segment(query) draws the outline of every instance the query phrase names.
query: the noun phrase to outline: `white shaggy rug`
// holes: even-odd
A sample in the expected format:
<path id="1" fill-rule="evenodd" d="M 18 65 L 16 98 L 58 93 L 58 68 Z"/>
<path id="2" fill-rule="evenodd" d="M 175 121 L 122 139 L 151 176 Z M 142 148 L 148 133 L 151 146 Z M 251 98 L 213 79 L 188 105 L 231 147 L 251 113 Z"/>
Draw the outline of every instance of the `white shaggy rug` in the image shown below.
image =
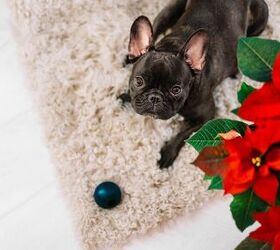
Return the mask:
<path id="1" fill-rule="evenodd" d="M 136 115 L 130 107 L 123 109 L 116 97 L 127 88 L 130 68 L 123 69 L 121 64 L 127 48 L 130 25 L 138 15 L 143 14 L 153 19 L 165 3 L 160 0 L 122 0 L 118 1 L 110 0 L 9 0 L 14 22 L 14 27 L 26 72 L 27 81 L 34 95 L 34 104 L 40 113 L 46 134 L 46 140 L 56 166 L 62 189 L 73 212 L 73 218 L 84 249 L 90 250 L 111 248 L 121 246 L 134 236 L 142 235 L 164 224 L 176 216 L 197 210 L 213 195 L 206 191 L 207 184 L 203 181 L 201 172 L 189 163 L 194 160 L 196 153 L 191 147 L 187 146 L 183 149 L 173 167 L 168 170 L 160 170 L 156 163 L 160 156 L 159 151 L 164 142 L 176 132 L 176 123 L 180 116 L 165 122 Z M 92 194 L 95 187 L 101 182 L 108 180 L 114 181 L 122 188 L 124 196 L 122 204 L 112 210 L 101 209 L 93 201 Z M 239 81 L 228 80 L 217 90 L 216 97 L 219 116 L 229 117 L 229 111 L 237 106 L 236 93 Z M 279 38 L 279 1 L 269 0 L 271 11 L 270 27 L 277 26 L 277 31 L 271 29 L 265 34 Z"/>

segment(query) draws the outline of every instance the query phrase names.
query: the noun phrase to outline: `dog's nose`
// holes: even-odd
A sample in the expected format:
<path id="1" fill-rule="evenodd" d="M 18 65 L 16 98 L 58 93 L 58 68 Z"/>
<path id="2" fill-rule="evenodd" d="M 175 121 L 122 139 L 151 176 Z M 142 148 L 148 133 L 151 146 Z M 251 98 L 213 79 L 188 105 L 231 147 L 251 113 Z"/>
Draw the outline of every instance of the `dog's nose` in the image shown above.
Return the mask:
<path id="1" fill-rule="evenodd" d="M 162 102 L 162 97 L 160 95 L 156 94 L 150 94 L 148 98 L 149 102 L 151 102 L 153 104 L 157 104 Z"/>

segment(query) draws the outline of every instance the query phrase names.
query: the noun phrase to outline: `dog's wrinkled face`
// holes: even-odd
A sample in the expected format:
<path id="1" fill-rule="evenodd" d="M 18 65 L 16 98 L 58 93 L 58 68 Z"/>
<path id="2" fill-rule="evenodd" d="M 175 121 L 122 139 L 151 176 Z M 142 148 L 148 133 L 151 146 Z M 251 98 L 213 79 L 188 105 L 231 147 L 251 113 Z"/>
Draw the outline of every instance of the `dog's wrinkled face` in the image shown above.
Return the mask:
<path id="1" fill-rule="evenodd" d="M 138 114 L 145 115 L 149 115 L 155 118 L 162 119 L 168 119 L 175 115 L 183 106 L 188 96 L 192 79 L 193 79 L 191 71 L 187 65 L 181 58 L 170 53 L 163 52 L 149 51 L 135 63 L 130 80 L 129 85 L 130 93 L 132 100 L 131 102 L 134 109 Z"/>
<path id="2" fill-rule="evenodd" d="M 129 47 L 129 57 L 135 61 L 130 79 L 129 86 L 132 106 L 137 113 L 143 115 L 148 115 L 156 118 L 165 120 L 170 118 L 176 114 L 184 105 L 188 97 L 192 83 L 194 80 L 194 72 L 201 71 L 205 63 L 205 59 L 208 41 L 208 37 L 206 33 L 201 31 L 195 32 L 193 36 L 187 41 L 182 51 L 175 55 L 174 53 L 157 51 L 150 49 L 153 43 L 153 31 L 150 21 L 143 15 L 136 19 L 131 28 Z"/>

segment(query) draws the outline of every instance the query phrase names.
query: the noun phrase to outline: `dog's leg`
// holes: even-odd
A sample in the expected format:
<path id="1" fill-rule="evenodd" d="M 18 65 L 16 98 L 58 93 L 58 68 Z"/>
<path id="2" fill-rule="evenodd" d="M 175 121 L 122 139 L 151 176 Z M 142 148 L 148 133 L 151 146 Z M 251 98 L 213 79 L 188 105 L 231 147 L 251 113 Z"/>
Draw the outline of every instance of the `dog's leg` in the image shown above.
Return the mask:
<path id="1" fill-rule="evenodd" d="M 173 163 L 177 157 L 181 149 L 185 144 L 185 140 L 194 132 L 198 130 L 202 125 L 203 124 L 193 126 L 186 122 L 184 122 L 181 129 L 179 133 L 169 141 L 162 147 L 160 152 L 161 156 L 160 161 L 159 159 L 158 163 L 161 169 L 170 167 Z"/>
<path id="2" fill-rule="evenodd" d="M 162 147 L 160 152 L 161 158 L 158 163 L 161 169 L 170 167 L 173 163 L 177 157 L 181 149 L 185 144 L 185 140 L 194 132 L 201 128 L 206 122 L 214 118 L 215 114 L 215 103 L 212 94 L 208 96 L 203 97 L 203 100 L 200 100 L 198 106 L 197 104 L 195 109 L 191 109 L 185 106 L 179 114 L 186 118 L 181 128 L 179 133 L 169 141 Z M 192 103 L 190 107 L 195 107 Z"/>
<path id="3" fill-rule="evenodd" d="M 266 27 L 268 19 L 269 11 L 268 12 L 268 7 L 264 0 L 252 0 L 250 7 L 250 13 L 248 27 L 247 32 L 247 36 L 257 36 L 261 34 Z"/>
<path id="4" fill-rule="evenodd" d="M 171 2 L 159 13 L 155 19 L 153 24 L 154 32 L 154 40 L 156 40 L 160 34 L 164 33 L 167 29 L 172 27 L 179 19 L 184 12 L 186 6 L 187 0 L 171 0 Z"/>
<path id="5" fill-rule="evenodd" d="M 131 97 L 129 91 L 127 92 L 122 94 L 117 97 L 117 99 L 120 99 L 121 101 L 123 107 L 126 103 L 130 103 L 131 101 Z"/>

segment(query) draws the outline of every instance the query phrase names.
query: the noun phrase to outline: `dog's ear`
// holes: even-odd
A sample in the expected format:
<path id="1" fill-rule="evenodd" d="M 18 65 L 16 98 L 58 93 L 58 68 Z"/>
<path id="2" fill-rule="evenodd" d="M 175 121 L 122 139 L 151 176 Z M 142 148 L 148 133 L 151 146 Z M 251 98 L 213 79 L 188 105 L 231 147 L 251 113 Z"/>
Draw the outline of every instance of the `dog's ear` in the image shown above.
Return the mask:
<path id="1" fill-rule="evenodd" d="M 149 49 L 153 44 L 153 30 L 152 25 L 148 18 L 144 16 L 139 16 L 134 22 L 131 27 L 130 34 L 130 39 L 128 49 L 128 53 L 129 59 L 133 59 L 139 57 L 147 52 Z"/>
<path id="2" fill-rule="evenodd" d="M 189 38 L 189 39 L 186 43 L 180 54 L 184 59 L 185 61 L 195 72 L 200 71 L 204 68 L 206 60 L 207 50 L 208 52 L 209 41 L 209 37 L 206 31 L 202 29 L 197 31 Z"/>

